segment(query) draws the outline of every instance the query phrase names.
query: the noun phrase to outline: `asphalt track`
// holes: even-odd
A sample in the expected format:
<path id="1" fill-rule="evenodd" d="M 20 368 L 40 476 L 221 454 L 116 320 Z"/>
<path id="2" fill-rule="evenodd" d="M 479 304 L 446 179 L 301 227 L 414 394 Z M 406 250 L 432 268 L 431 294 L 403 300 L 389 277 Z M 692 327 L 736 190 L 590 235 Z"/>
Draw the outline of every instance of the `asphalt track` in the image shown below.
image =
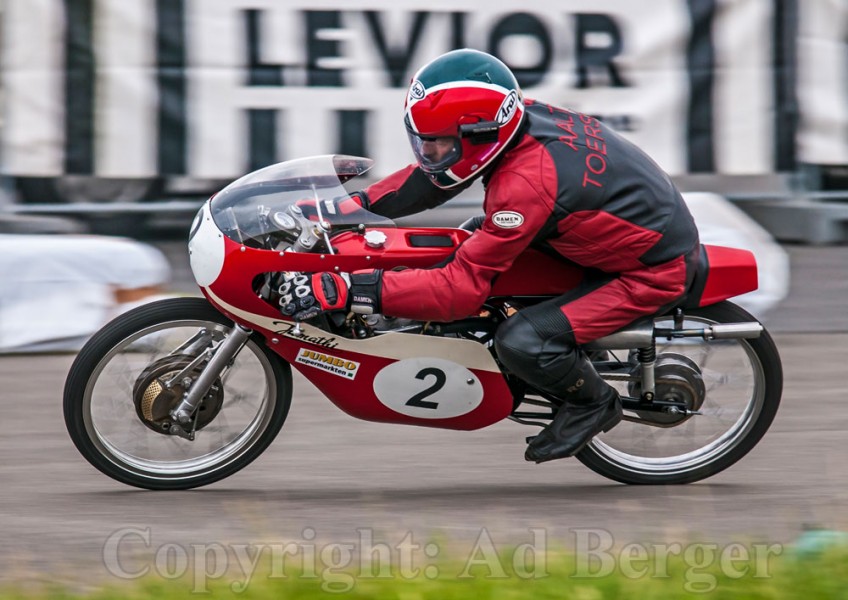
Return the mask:
<path id="1" fill-rule="evenodd" d="M 67 435 L 62 421 L 61 392 L 72 355 L 7 356 L 0 358 L 3 433 L 0 437 L 0 579 L 43 579 L 56 576 L 85 585 L 156 569 L 155 557 L 206 556 L 220 545 L 232 552 L 244 543 L 255 549 L 293 542 L 303 551 L 320 551 L 332 543 L 353 543 L 355 553 L 384 543 L 391 548 L 440 540 L 414 557 L 421 564 L 450 544 L 469 554 L 488 539 L 498 548 L 532 542 L 550 549 L 612 543 L 618 548 L 630 543 L 792 543 L 807 524 L 848 531 L 848 416 L 843 381 L 848 361 L 848 247 L 789 247 L 793 271 L 791 294 L 764 320 L 774 333 L 786 369 L 783 404 L 769 433 L 748 457 L 724 473 L 695 485 L 667 487 L 630 487 L 607 481 L 571 459 L 537 466 L 523 462 L 523 437 L 533 430 L 507 421 L 477 432 L 454 432 L 360 422 L 340 412 L 299 375 L 295 379 L 295 398 L 287 423 L 271 448 L 245 471 L 217 484 L 189 492 L 147 492 L 121 485 L 95 471 L 79 456 Z M 185 272 L 177 265 L 178 281 Z"/>

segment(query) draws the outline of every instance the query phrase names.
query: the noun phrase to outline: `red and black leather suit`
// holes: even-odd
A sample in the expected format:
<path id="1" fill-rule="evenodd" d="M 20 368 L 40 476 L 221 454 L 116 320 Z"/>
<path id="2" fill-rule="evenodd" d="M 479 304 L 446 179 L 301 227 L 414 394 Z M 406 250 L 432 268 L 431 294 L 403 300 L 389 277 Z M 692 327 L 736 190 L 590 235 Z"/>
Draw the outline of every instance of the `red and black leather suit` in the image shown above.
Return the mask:
<path id="1" fill-rule="evenodd" d="M 517 256 L 530 245 L 590 269 L 591 276 L 566 295 L 522 310 L 502 325 L 495 339 L 499 357 L 515 373 L 553 395 L 577 360 L 576 346 L 607 335 L 641 317 L 661 312 L 681 299 L 693 279 L 699 250 L 698 230 L 680 194 L 665 173 L 645 153 L 592 116 L 527 100 L 525 122 L 510 146 L 484 176 L 485 196 L 483 225 L 461 245 L 447 264 L 433 269 L 415 269 L 383 273 L 380 300 L 383 314 L 426 320 L 451 321 L 476 312 L 487 297 L 495 277 L 509 268 Z M 437 206 L 459 192 L 436 187 L 418 167 L 411 165 L 365 189 L 370 210 L 388 217 L 399 217 Z M 523 218 L 521 225 L 503 228 L 492 217 L 502 211 L 518 212 Z"/>

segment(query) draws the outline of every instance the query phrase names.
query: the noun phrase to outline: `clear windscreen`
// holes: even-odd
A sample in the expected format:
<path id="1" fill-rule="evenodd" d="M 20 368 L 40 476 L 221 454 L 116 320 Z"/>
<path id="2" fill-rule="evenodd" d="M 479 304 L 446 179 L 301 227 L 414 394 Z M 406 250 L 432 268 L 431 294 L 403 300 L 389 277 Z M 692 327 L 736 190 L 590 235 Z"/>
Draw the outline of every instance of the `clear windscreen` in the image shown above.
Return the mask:
<path id="1" fill-rule="evenodd" d="M 227 237 L 246 246 L 270 249 L 284 249 L 307 252 L 316 250 L 322 246 L 321 240 L 339 232 L 364 226 L 395 227 L 392 220 L 373 213 L 353 203 L 345 183 L 369 170 L 374 163 L 370 159 L 339 155 L 323 155 L 278 163 L 250 173 L 233 182 L 213 197 L 210 203 L 211 213 L 216 225 Z"/>

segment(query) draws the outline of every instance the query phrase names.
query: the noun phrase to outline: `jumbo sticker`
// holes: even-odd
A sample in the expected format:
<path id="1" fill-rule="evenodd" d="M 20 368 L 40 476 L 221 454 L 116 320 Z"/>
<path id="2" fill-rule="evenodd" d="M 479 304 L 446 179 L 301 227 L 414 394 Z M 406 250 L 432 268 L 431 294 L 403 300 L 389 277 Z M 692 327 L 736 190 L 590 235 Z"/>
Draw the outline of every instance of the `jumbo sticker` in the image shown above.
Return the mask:
<path id="1" fill-rule="evenodd" d="M 301 348 L 295 362 L 319 369 L 332 374 L 352 380 L 355 379 L 360 363 L 328 354 L 319 352 L 305 348 Z"/>
<path id="2" fill-rule="evenodd" d="M 457 417 L 469 413 L 481 404 L 483 397 L 483 388 L 481 382 L 470 370 L 459 364 L 439 358 L 422 357 L 406 359 L 395 362 L 380 370 L 375 377 L 373 385 L 375 394 L 381 403 L 393 411 L 416 418 L 437 419 Z"/>

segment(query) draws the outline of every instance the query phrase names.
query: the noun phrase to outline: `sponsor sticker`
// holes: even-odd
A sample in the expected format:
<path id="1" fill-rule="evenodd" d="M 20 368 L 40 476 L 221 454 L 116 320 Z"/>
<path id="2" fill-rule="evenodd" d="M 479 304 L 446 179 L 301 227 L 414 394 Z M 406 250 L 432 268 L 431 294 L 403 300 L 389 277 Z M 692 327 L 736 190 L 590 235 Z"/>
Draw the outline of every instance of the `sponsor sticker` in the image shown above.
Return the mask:
<path id="1" fill-rule="evenodd" d="M 497 226 L 506 229 L 516 228 L 522 225 L 524 221 L 524 217 L 520 213 L 513 211 L 499 211 L 492 216 L 492 222 Z"/>
<path id="2" fill-rule="evenodd" d="M 355 379 L 360 363 L 342 358 L 323 353 L 301 348 L 295 362 L 323 370 L 329 373 L 351 380 Z"/>
<path id="3" fill-rule="evenodd" d="M 511 90 L 502 103 L 496 115 L 496 121 L 501 125 L 508 123 L 515 113 L 518 107 L 518 98 L 515 90 Z"/>
<path id="4" fill-rule="evenodd" d="M 417 100 L 421 100 L 425 95 L 425 87 L 419 80 L 415 80 L 411 84 L 409 92 L 409 97 L 410 101 Z"/>

